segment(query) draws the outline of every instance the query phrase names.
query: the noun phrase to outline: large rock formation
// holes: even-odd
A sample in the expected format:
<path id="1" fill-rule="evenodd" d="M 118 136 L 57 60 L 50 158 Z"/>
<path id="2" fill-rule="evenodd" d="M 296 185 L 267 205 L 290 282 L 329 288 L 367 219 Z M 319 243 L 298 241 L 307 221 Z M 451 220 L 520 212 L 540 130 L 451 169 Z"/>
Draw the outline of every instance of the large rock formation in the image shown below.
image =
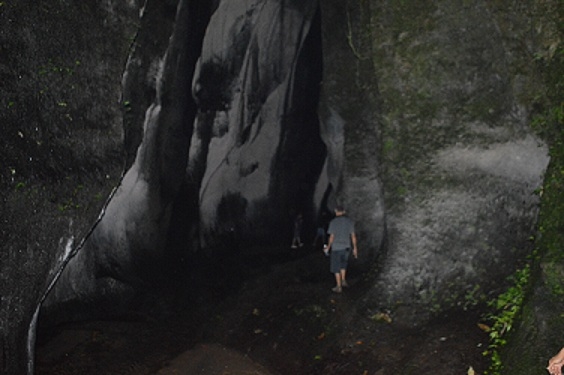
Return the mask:
<path id="1" fill-rule="evenodd" d="M 41 3 L 25 1 L 0 3 L 0 120 L 2 125 L 0 183 L 0 240 L 0 374 L 22 374 L 33 370 L 33 352 L 39 305 L 47 290 L 71 255 L 75 253 L 100 214 L 107 198 L 123 172 L 123 134 L 120 99 L 123 68 L 136 27 L 141 5 L 139 1 L 99 1 L 86 3 L 79 1 Z"/>
<path id="2" fill-rule="evenodd" d="M 483 2 L 468 4 L 437 1 L 418 4 L 373 4 L 371 11 L 377 28 L 372 35 L 374 63 L 382 104 L 382 175 L 386 196 L 387 256 L 373 294 L 378 300 L 385 300 L 393 310 L 399 311 L 396 305 L 408 302 L 406 312 L 417 311 L 416 316 L 407 316 L 412 322 L 422 317 L 412 304 L 420 304 L 438 309 L 464 304 L 465 298 L 470 299 L 499 290 L 504 280 L 533 249 L 529 237 L 534 231 L 539 200 L 534 191 L 541 186 L 544 171 L 548 163 L 547 148 L 529 127 L 533 99 L 542 89 L 531 58 L 536 52 L 536 34 L 530 34 L 529 15 L 511 7 L 499 7 Z"/>
<path id="3" fill-rule="evenodd" d="M 374 267 L 375 255 L 383 255 L 386 222 L 383 192 L 380 173 L 381 135 L 380 100 L 371 52 L 371 46 L 368 38 L 363 37 L 352 42 L 352 35 L 364 34 L 369 21 L 370 9 L 366 3 L 344 3 L 336 1 L 320 2 L 322 13 L 322 30 L 324 66 L 322 92 L 319 108 L 319 115 L 322 123 L 321 133 L 328 150 L 323 171 L 316 188 L 317 205 L 328 204 L 332 210 L 336 201 L 342 202 L 354 220 L 358 222 L 356 228 L 360 242 L 360 262 L 355 263 L 363 269 Z M 327 203 L 320 200 L 326 189 L 332 189 Z M 364 51 L 368 57 L 359 57 L 357 49 Z"/>
<path id="4" fill-rule="evenodd" d="M 87 239 L 82 249 L 69 263 L 43 306 L 43 312 L 49 319 L 58 320 L 81 316 L 96 316 L 100 307 L 108 313 L 125 308 L 129 302 L 126 297 L 135 295 L 136 290 L 161 281 L 170 275 L 171 265 L 177 260 L 171 260 L 167 253 L 167 243 L 177 196 L 185 180 L 185 174 L 190 137 L 196 112 L 190 89 L 193 73 L 206 23 L 205 15 L 210 13 L 209 5 L 190 4 L 186 2 L 179 2 L 172 35 L 166 48 L 155 49 L 148 53 L 137 45 L 126 70 L 125 86 L 129 95 L 135 95 L 135 89 L 148 91 L 147 87 L 154 87 L 153 102 L 139 100 L 140 104 L 148 104 L 143 121 L 143 136 L 133 163 L 123 177 L 97 225 Z M 88 308 L 84 305 L 74 309 L 69 308 L 81 300 L 88 301 Z M 143 69 L 139 69 L 140 62 L 151 62 Z M 164 14 L 159 14 L 156 20 L 168 20 Z M 126 95 L 125 99 L 132 106 L 136 104 Z M 123 303 L 110 303 L 113 298 Z M 139 82 L 137 77 L 149 77 Z M 114 307 L 108 310 L 107 303 Z M 148 11 L 149 17 L 156 17 Z M 142 30 L 143 39 L 147 37 Z"/>
<path id="5" fill-rule="evenodd" d="M 194 80 L 194 94 L 200 110 L 193 139 L 188 173 L 199 188 L 200 244 L 204 249 L 216 246 L 232 236 L 238 237 L 244 247 L 253 244 L 272 244 L 286 240 L 292 218 L 291 213 L 303 212 L 312 220 L 312 192 L 325 151 L 319 135 L 318 119 L 315 114 L 321 76 L 321 52 L 319 42 L 319 14 L 316 1 L 290 1 L 285 3 L 268 1 L 232 1 L 222 3 L 211 18 Z"/>
<path id="6" fill-rule="evenodd" d="M 9 169 L 2 171 L 3 238 L 1 308 L 4 373 L 21 373 L 26 351 L 32 353 L 34 320 L 47 288 L 66 265 L 43 306 L 42 316 L 49 321 L 109 312 L 109 306 L 124 307 L 128 297 L 150 284 L 166 280 L 180 259 L 200 249 L 214 259 L 215 251 L 235 244 L 244 250 L 258 244 L 263 252 L 289 245 L 292 215 L 302 212 L 310 229 L 319 213 L 342 201 L 357 224 L 361 256 L 360 269 L 372 277 L 361 304 L 390 309 L 399 322 L 422 323 L 431 313 L 462 305 L 470 293 L 495 293 L 529 252 L 539 197 L 533 194 L 540 185 L 548 160 L 546 148 L 528 127 L 534 94 L 543 89 L 531 65 L 536 35 L 523 33 L 528 20 L 521 10 L 478 1 L 471 4 L 435 0 L 417 3 L 369 1 L 244 0 L 159 2 L 148 0 L 123 79 L 125 151 L 122 155 L 119 107 L 120 57 L 125 59 L 128 43 L 97 43 L 92 56 L 80 48 L 95 34 L 77 24 L 75 52 L 85 54 L 77 60 L 71 53 L 62 65 L 48 61 L 27 66 L 24 73 L 48 71 L 41 84 L 63 83 L 48 100 L 37 100 L 45 91 L 30 80 L 26 86 L 40 92 L 9 119 L 10 128 L 6 144 Z M 136 20 L 138 7 L 134 2 L 123 8 L 106 1 L 96 8 L 96 29 L 111 33 L 122 16 Z M 21 57 L 0 71 L 12 85 L 1 91 L 5 109 L 19 105 L 11 96 L 25 79 L 13 66 L 28 59 Z M 63 88 L 83 82 L 100 91 L 92 96 L 74 93 L 77 103 L 65 100 Z M 1 14 L 7 20 L 43 19 L 17 6 Z M 64 10 L 37 6 L 34 11 L 68 16 L 86 9 L 77 3 Z M 21 34 L 26 46 L 38 47 L 33 29 Z M 41 165 L 60 174 L 52 181 L 33 164 L 42 159 Z M 19 142 L 41 151 L 34 155 L 14 151 Z M 106 197 L 114 183 L 117 187 L 107 206 L 92 197 Z M 85 75 L 60 80 L 71 66 Z M 61 47 L 54 39 L 46 48 L 45 56 Z M 15 51 L 17 44 L 3 39 L 2 49 Z M 33 275 L 29 284 L 22 281 L 24 270 Z M 134 27 L 119 29 L 121 35 L 133 34 Z M 38 214 L 21 214 L 32 207 Z M 118 182 L 124 161 L 127 169 Z"/>

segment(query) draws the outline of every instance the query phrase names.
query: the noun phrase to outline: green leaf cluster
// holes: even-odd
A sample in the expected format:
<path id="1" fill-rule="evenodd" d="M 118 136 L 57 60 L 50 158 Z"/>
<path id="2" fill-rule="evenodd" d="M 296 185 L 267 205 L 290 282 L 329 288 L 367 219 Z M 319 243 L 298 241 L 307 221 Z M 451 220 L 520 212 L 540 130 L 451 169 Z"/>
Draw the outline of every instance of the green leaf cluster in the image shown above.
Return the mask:
<path id="1" fill-rule="evenodd" d="M 564 57 L 564 15 L 564 2 L 549 1 L 536 4 L 540 7 L 545 6 L 550 8 L 550 12 L 544 12 L 540 24 L 551 30 L 544 40 L 550 42 L 544 52 L 535 54 L 532 58 L 540 78 L 543 82 L 544 91 L 537 96 L 533 104 L 534 112 L 530 126 L 547 144 L 549 148 L 550 163 L 544 177 L 543 187 L 536 191 L 541 200 L 541 204 L 538 223 L 538 234 L 535 239 L 535 251 L 533 262 L 515 274 L 513 281 L 513 286 L 491 303 L 492 313 L 487 316 L 492 325 L 490 332 L 490 343 L 484 354 L 491 358 L 490 369 L 485 373 L 495 375 L 503 373 L 504 365 L 499 350 L 507 344 L 508 332 L 517 324 L 516 319 L 525 322 L 536 319 L 527 312 L 529 305 L 525 305 L 525 300 L 529 286 L 537 277 L 530 277 L 531 269 L 535 273 L 542 271 L 542 282 L 557 300 L 564 292 L 564 205 Z M 531 358 L 531 363 L 521 362 L 520 373 L 532 373 L 532 369 L 538 369 L 537 358 Z M 527 333 L 513 336 L 511 337 L 524 337 Z M 523 329 L 535 330 L 527 326 Z M 539 261 L 543 263 L 540 271 Z M 524 345 L 521 340 L 517 345 Z M 543 336 L 542 341 L 549 340 Z"/>
<path id="2" fill-rule="evenodd" d="M 495 375 L 500 374 L 503 368 L 503 364 L 501 358 L 500 349 L 507 344 L 507 335 L 511 330 L 517 317 L 521 310 L 525 297 L 531 274 L 530 265 L 527 264 L 510 277 L 511 286 L 503 293 L 493 300 L 487 303 L 492 312 L 487 314 L 485 318 L 491 325 L 489 331 L 489 345 L 482 355 L 490 357 L 491 361 L 490 368 L 484 373 Z"/>
<path id="3" fill-rule="evenodd" d="M 541 207 L 538 230 L 540 235 L 536 244 L 543 257 L 543 261 L 546 265 L 545 271 L 550 288 L 559 295 L 564 289 L 564 280 L 560 277 L 550 277 L 561 275 L 559 270 L 564 263 L 564 214 L 564 153 L 564 45 L 561 41 L 564 37 L 564 2 L 560 2 L 554 11 L 558 27 L 555 38 L 556 42 L 552 43 L 549 52 L 535 59 L 538 69 L 542 75 L 546 89 L 537 113 L 533 118 L 532 127 L 549 145 L 550 163 L 545 174 L 543 187 L 538 193 L 541 198 Z"/>

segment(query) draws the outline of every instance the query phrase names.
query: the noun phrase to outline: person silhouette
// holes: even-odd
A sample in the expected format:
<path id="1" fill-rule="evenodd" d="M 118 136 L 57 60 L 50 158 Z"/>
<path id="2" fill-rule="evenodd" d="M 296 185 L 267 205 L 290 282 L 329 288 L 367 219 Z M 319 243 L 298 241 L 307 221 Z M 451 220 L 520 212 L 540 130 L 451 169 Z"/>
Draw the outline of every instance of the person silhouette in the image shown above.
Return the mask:
<path id="1" fill-rule="evenodd" d="M 331 291 L 341 293 L 343 287 L 349 287 L 346 278 L 346 274 L 350 252 L 351 244 L 353 249 L 353 257 L 358 258 L 357 240 L 355 232 L 354 223 L 349 217 L 345 216 L 345 210 L 342 205 L 337 205 L 335 209 L 335 217 L 331 221 L 328 228 L 329 240 L 327 246 L 324 251 L 326 255 L 330 252 L 330 272 L 335 275 L 336 285 Z"/>
<path id="2" fill-rule="evenodd" d="M 316 247 L 320 241 L 322 246 L 325 247 L 327 242 L 327 229 L 329 214 L 324 209 L 319 215 L 315 237 L 311 246 Z"/>
<path id="3" fill-rule="evenodd" d="M 303 247 L 303 243 L 301 240 L 301 235 L 303 223 L 303 217 L 301 213 L 298 213 L 294 221 L 294 225 L 293 238 L 291 246 L 291 248 Z"/>

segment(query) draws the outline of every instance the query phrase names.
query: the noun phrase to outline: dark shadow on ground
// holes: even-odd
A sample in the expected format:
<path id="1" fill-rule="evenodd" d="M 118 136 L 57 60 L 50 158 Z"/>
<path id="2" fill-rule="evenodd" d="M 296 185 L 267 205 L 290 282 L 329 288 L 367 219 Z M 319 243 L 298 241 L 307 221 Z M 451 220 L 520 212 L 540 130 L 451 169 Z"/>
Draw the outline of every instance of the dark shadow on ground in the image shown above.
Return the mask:
<path id="1" fill-rule="evenodd" d="M 84 374 L 155 374 L 164 368 L 170 369 L 165 373 L 190 374 L 175 357 L 197 358 L 186 354 L 187 350 L 209 346 L 228 348 L 259 364 L 273 374 L 337 374 L 382 375 L 415 374 L 454 375 L 466 374 L 471 365 L 479 375 L 485 370 L 486 362 L 482 354 L 488 338 L 477 326 L 480 314 L 474 311 L 462 312 L 439 318 L 424 327 L 416 329 L 407 329 L 376 318 L 376 313 L 362 307 L 366 280 L 352 271 L 349 277 L 351 286 L 340 294 L 331 293 L 334 280 L 328 269 L 328 260 L 319 249 L 305 247 L 297 249 L 280 249 L 267 255 L 249 252 L 244 256 L 225 257 L 221 264 L 205 264 L 183 281 L 185 285 L 179 293 L 171 294 L 166 290 L 156 291 L 138 303 L 134 313 L 104 321 L 75 322 L 43 330 L 38 337 L 36 375 Z M 209 366 L 207 374 L 245 374 L 244 370 L 215 372 Z"/>

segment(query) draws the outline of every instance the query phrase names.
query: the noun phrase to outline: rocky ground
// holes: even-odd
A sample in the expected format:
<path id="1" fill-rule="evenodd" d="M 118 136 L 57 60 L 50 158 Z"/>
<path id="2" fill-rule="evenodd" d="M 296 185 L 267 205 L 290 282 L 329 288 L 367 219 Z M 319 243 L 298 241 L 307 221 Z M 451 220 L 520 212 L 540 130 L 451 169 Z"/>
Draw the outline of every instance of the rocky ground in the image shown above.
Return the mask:
<path id="1" fill-rule="evenodd" d="M 487 343 L 487 335 L 478 328 L 479 316 L 478 312 L 464 312 L 438 318 L 425 327 L 416 329 L 397 326 L 393 320 L 393 311 L 388 315 L 362 308 L 363 278 L 353 273 L 350 277 L 350 287 L 341 294 L 332 293 L 333 279 L 328 270 L 328 261 L 321 252 L 305 247 L 297 250 L 289 249 L 274 256 L 250 256 L 245 260 L 228 259 L 220 270 L 217 266 L 203 267 L 193 276 L 181 295 L 171 296 L 163 292 L 142 301 L 135 313 L 107 320 L 69 323 L 55 328 L 41 329 L 38 339 L 36 371 L 37 375 L 90 374 L 260 374 L 264 375 L 317 374 L 395 375 L 400 374 L 460 375 L 469 373 L 470 366 L 481 375 L 488 365 L 482 353 Z"/>

